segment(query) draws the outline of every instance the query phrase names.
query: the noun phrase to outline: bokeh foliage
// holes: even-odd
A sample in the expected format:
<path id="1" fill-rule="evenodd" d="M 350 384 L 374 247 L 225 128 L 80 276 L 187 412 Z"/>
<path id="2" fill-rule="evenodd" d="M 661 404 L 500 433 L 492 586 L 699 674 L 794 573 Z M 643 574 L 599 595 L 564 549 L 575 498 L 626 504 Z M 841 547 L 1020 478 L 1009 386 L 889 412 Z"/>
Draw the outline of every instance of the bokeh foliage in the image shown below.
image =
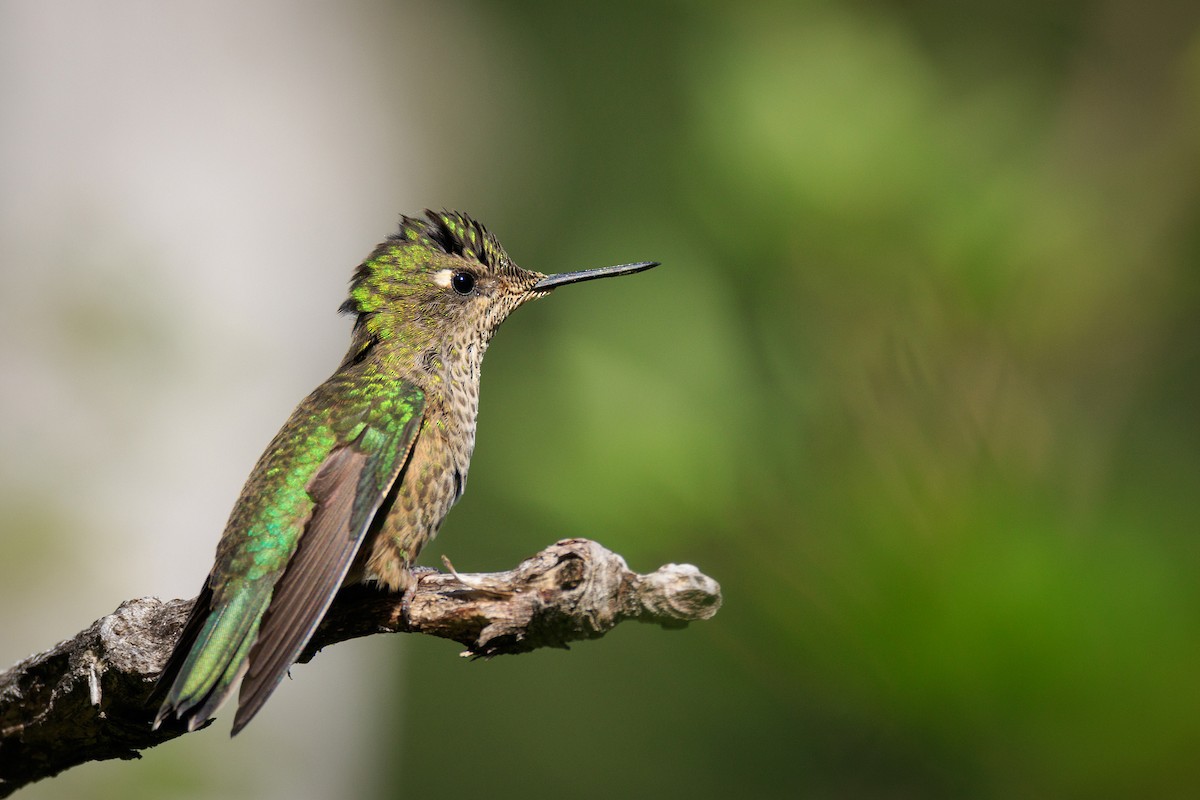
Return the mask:
<path id="1" fill-rule="evenodd" d="M 472 493 L 446 526 L 446 548 L 504 563 L 559 534 L 592 534 L 646 569 L 671 558 L 695 561 L 723 583 L 727 605 L 714 621 L 679 634 L 622 630 L 601 644 L 504 663 L 448 668 L 445 645 L 414 644 L 395 795 L 484 788 L 497 796 L 915 796 L 1184 796 L 1200 777 L 1193 751 L 1200 738 L 1196 487 L 1200 475 L 1197 244 L 1200 47 L 1196 13 L 1163 4 L 904 3 L 625 4 L 581 18 L 578 8 L 525 2 L 497 17 L 500 38 L 520 50 L 537 113 L 496 149 L 523 195 L 547 198 L 541 217 L 503 207 L 512 186 L 496 186 L 501 232 L 520 261 L 546 269 L 647 256 L 666 264 L 646 277 L 561 296 L 511 321 L 490 354 Z"/>
<path id="2" fill-rule="evenodd" d="M 0 150 L 5 179 L 1 292 L 8 392 L 1 585 L 13 621 L 51 578 L 81 588 L 79 627 L 150 583 L 131 585 L 115 565 L 155 578 L 187 548 L 169 540 L 214 502 L 179 487 L 201 484 L 231 502 L 239 479 L 222 458 L 249 466 L 287 408 L 341 355 L 327 322 L 353 263 L 341 254 L 383 234 L 355 203 L 392 213 L 457 207 L 483 220 L 522 266 L 549 272 L 652 258 L 664 266 L 646 274 L 564 290 L 507 321 L 488 354 L 470 488 L 424 560 L 446 553 L 461 571 L 503 569 L 560 537 L 591 536 L 646 572 L 667 561 L 691 561 L 722 583 L 726 604 L 715 619 L 676 633 L 628 624 L 597 643 L 474 664 L 456 659 L 453 644 L 414 637 L 353 643 L 320 656 L 234 744 L 209 730 L 151 752 L 141 764 L 91 765 L 30 789 L 31 796 L 160 797 L 318 795 L 348 772 L 344 797 L 1192 797 L 1200 780 L 1200 539 L 1200 6 L 1156 0 L 834 2 L 396 3 L 356 0 L 340 7 L 215 3 L 155 14 L 134 1 L 90 17 L 77 7 L 38 17 L 39 4 L 0 3 L 4 24 L 46 37 L 0 73 L 0 94 L 23 114 L 4 120 L 0 144 L 45 140 L 46 148 Z M 240 211 L 214 231 L 189 219 L 230 204 Z M 97 185 L 51 180 L 55 166 L 102 177 Z M 238 260 L 271 224 L 269 258 Z M 40 368 L 69 372 L 58 395 L 39 384 Z M 143 539 L 100 536 L 141 521 L 154 531 Z M 173 495 L 146 474 L 181 475 Z M 224 506 L 199 525 L 215 541 Z M 27 281 L 30 263 L 43 263 L 48 282 Z M 276 387 L 280 408 L 249 402 Z M 371 661 L 404 651 L 396 671 Z M 84 491 L 86 475 L 118 473 Z M 21 479 L 50 475 L 38 494 Z"/>

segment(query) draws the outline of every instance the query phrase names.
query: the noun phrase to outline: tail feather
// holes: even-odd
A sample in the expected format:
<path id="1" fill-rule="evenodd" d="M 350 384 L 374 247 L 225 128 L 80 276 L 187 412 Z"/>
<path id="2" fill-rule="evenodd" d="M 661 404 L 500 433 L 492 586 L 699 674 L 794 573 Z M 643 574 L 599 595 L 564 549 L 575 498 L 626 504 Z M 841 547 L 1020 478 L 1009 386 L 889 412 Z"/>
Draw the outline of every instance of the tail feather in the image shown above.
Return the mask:
<path id="1" fill-rule="evenodd" d="M 155 719 L 155 728 L 171 715 L 184 722 L 189 730 L 194 730 L 214 715 L 217 709 L 229 698 L 246 668 L 248 655 L 257 635 L 260 620 L 270 598 L 269 587 L 266 592 L 250 590 L 237 593 L 218 608 L 211 611 L 196 632 L 189 646 L 182 637 L 172 658 L 173 663 L 181 653 L 187 653 L 178 664 L 170 663 L 159 682 L 170 680 L 170 687 Z M 207 599 L 202 595 L 197 602 L 197 610 L 201 600 Z"/>
<path id="2" fill-rule="evenodd" d="M 188 730 L 194 730 L 216 714 L 217 710 L 232 696 L 239 682 L 249 666 L 248 654 L 256 638 L 258 626 L 257 620 L 246 634 L 221 673 L 212 683 L 207 693 L 199 697 L 188 707 L 182 709 L 179 713 L 182 718 L 186 717 Z"/>
<path id="3" fill-rule="evenodd" d="M 168 708 L 163 707 L 164 701 L 179 674 L 185 660 L 210 614 L 213 592 L 206 581 L 199 595 L 195 600 L 185 624 L 169 658 L 157 680 L 148 700 L 148 704 L 160 705 L 160 709 L 154 724 L 156 729 L 167 714 Z"/>

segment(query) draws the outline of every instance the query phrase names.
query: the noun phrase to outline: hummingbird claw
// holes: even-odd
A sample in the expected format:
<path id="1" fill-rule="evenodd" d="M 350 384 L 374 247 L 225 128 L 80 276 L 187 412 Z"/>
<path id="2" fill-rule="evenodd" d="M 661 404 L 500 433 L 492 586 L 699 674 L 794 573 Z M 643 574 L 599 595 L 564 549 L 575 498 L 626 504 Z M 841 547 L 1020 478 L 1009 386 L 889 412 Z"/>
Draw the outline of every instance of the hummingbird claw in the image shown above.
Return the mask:
<path id="1" fill-rule="evenodd" d="M 410 620 L 411 603 L 416 591 L 421 575 L 439 574 L 437 570 L 431 567 L 410 565 L 406 568 L 407 576 L 402 592 L 401 605 L 401 616 L 407 625 Z"/>

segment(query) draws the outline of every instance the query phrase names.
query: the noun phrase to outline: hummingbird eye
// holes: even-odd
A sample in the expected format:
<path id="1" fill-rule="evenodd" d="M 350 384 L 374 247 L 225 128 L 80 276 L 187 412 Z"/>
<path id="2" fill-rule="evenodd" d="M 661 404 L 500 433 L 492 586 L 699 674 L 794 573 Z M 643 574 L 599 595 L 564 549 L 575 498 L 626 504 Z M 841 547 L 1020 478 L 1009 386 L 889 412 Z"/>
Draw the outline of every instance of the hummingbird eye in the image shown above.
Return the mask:
<path id="1" fill-rule="evenodd" d="M 458 271 L 453 274 L 451 278 L 451 284 L 455 291 L 461 295 L 466 295 L 471 293 L 475 286 L 475 277 L 472 273 L 465 271 Z"/>

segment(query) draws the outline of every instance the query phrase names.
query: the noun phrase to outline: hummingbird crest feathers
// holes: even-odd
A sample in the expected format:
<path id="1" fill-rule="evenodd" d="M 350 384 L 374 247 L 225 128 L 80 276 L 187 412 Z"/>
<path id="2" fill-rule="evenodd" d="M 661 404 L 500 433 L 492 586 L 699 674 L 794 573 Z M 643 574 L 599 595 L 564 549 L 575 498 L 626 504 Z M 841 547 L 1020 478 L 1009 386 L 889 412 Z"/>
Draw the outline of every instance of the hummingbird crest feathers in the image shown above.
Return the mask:
<path id="1" fill-rule="evenodd" d="M 507 254 L 494 236 L 484 228 L 482 224 L 460 212 L 443 211 L 437 212 L 426 210 L 427 220 L 402 217 L 399 237 L 405 235 L 406 231 L 416 229 L 418 238 L 423 238 L 439 247 L 444 253 L 474 260 L 494 270 L 499 270 L 512 266 Z"/>
<path id="2" fill-rule="evenodd" d="M 350 296 L 339 309 L 342 313 L 367 313 L 376 310 L 379 298 L 377 290 L 381 283 L 393 283 L 389 278 L 394 274 L 415 271 L 433 255 L 455 256 L 476 262 L 495 272 L 513 270 L 514 266 L 498 240 L 480 223 L 462 212 L 425 210 L 424 217 L 401 216 L 399 230 L 387 238 L 356 270 L 351 281 Z"/>

